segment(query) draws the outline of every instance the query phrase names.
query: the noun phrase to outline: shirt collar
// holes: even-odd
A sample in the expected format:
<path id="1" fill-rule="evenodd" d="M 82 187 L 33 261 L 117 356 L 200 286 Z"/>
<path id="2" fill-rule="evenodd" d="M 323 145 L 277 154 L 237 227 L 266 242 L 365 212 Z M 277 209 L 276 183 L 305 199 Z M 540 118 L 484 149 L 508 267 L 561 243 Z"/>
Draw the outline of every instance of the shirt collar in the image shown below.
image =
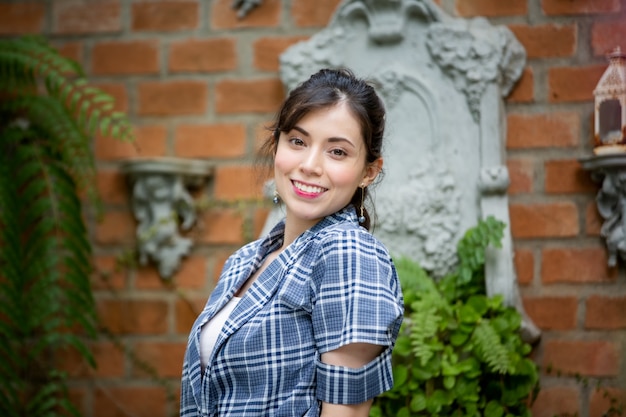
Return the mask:
<path id="1" fill-rule="evenodd" d="M 316 234 L 327 227 L 344 222 L 349 222 L 358 225 L 358 220 L 354 206 L 351 204 L 339 211 L 325 217 L 297 238 L 296 242 L 300 241 Z M 274 226 L 262 242 L 262 246 L 266 246 L 269 248 L 281 244 L 284 236 L 285 223 L 285 219 L 283 219 Z"/>

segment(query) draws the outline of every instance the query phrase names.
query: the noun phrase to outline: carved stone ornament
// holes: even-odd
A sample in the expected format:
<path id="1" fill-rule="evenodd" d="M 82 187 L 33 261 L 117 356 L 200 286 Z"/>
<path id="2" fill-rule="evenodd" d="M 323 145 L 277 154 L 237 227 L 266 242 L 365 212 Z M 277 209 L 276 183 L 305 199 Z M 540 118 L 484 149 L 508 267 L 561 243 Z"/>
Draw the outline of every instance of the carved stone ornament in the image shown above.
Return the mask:
<path id="1" fill-rule="evenodd" d="M 404 254 L 416 260 L 435 277 L 443 276 L 455 266 L 456 244 L 468 228 L 475 226 L 478 218 L 492 216 L 507 224 L 501 249 L 490 250 L 486 267 L 486 287 L 489 295 L 501 294 L 508 305 L 515 306 L 524 317 L 522 333 L 526 341 L 534 342 L 541 334 L 524 311 L 515 275 L 507 196 L 508 180 L 504 145 L 505 127 L 503 97 L 507 95 L 523 72 L 526 58 L 524 49 L 507 27 L 491 25 L 485 18 L 461 19 L 449 16 L 430 0 L 344 0 L 337 8 L 328 26 L 307 40 L 293 45 L 280 56 L 280 76 L 288 92 L 323 67 L 348 67 L 359 76 L 373 80 L 387 107 L 386 142 L 384 146 L 384 180 L 372 190 L 376 219 L 373 230 L 394 255 Z M 277 216 L 270 216 L 268 222 L 274 222 Z"/>
<path id="2" fill-rule="evenodd" d="M 206 161 L 177 158 L 142 158 L 125 161 L 120 169 L 128 175 L 132 187 L 131 206 L 138 224 L 136 232 L 140 265 L 146 265 L 151 261 L 156 263 L 160 276 L 164 279 L 170 279 L 179 267 L 183 256 L 187 256 L 192 246 L 192 240 L 180 235 L 179 230 L 187 231 L 191 229 L 196 219 L 196 212 L 193 199 L 187 189 L 199 186 L 212 175 L 212 167 Z"/>
<path id="3" fill-rule="evenodd" d="M 598 211 L 604 221 L 601 227 L 600 233 L 606 244 L 608 255 L 608 266 L 613 267 L 617 266 L 618 257 L 626 262 L 626 153 L 617 153 L 599 155 L 579 160 L 584 169 L 592 171 L 592 178 L 596 181 L 601 183 L 601 187 L 597 194 L 596 199 Z"/>

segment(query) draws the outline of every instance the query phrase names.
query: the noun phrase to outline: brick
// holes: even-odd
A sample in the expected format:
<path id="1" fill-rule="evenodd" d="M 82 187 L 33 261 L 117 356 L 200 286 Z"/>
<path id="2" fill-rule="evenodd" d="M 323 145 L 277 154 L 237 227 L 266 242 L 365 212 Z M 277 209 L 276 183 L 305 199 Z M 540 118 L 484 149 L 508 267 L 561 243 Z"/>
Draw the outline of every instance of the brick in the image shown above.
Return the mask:
<path id="1" fill-rule="evenodd" d="M 129 335 L 158 335 L 166 333 L 168 329 L 168 303 L 164 300 L 136 300 L 116 298 L 109 300 L 98 300 L 97 304 L 99 321 L 111 333 L 120 335 L 124 334 Z"/>
<path id="2" fill-rule="evenodd" d="M 76 34 L 109 33 L 119 32 L 122 30 L 121 15 L 121 6 L 119 0 L 53 0 L 53 32 L 59 34 Z"/>
<path id="3" fill-rule="evenodd" d="M 131 196 L 131 191 L 125 175 L 120 170 L 106 169 L 100 169 L 97 174 L 96 183 L 98 192 L 104 203 L 115 204 L 124 204 L 129 203 Z"/>
<path id="4" fill-rule="evenodd" d="M 217 168 L 215 173 L 214 188 L 214 195 L 217 200 L 233 200 L 249 198 L 254 199 L 262 197 L 262 191 L 263 183 L 259 176 L 255 167 L 245 166 L 223 166 Z"/>
<path id="5" fill-rule="evenodd" d="M 253 229 L 254 237 L 260 237 L 263 229 L 265 225 L 266 220 L 268 217 L 271 208 L 265 207 L 261 207 L 256 209 L 255 208 L 253 219 Z"/>
<path id="6" fill-rule="evenodd" d="M 104 92 L 110 95 L 114 100 L 114 110 L 126 113 L 128 112 L 128 95 L 126 87 L 123 83 L 105 83 L 95 82 L 91 84 Z"/>
<path id="7" fill-rule="evenodd" d="M 89 414 L 88 408 L 86 403 L 86 399 L 88 395 L 86 387 L 80 387 L 72 386 L 68 384 L 68 398 L 71 404 L 75 407 L 77 411 L 79 416 L 85 416 Z"/>
<path id="8" fill-rule="evenodd" d="M 626 28 L 624 25 L 623 20 L 602 21 L 594 22 L 591 28 L 591 43 L 593 52 L 595 56 L 605 55 L 613 51 L 615 47 L 619 46 L 622 51 L 626 51 Z"/>
<path id="9" fill-rule="evenodd" d="M 550 68 L 548 72 L 548 98 L 551 103 L 567 102 L 593 102 L 593 91 L 605 70 L 606 66 L 594 65 L 596 66 L 576 67 L 562 67 Z"/>
<path id="10" fill-rule="evenodd" d="M 516 238 L 536 238 L 576 236 L 579 232 L 578 217 L 578 212 L 575 204 L 568 202 L 559 202 L 561 203 L 527 204 L 512 204 L 510 207 L 510 218 L 512 235 Z"/>
<path id="11" fill-rule="evenodd" d="M 45 22 L 45 4 L 41 2 L 30 1 L 18 2 L 6 2 L 0 3 L 0 35 L 18 35 L 39 33 L 43 31 Z"/>
<path id="12" fill-rule="evenodd" d="M 160 290 L 170 286 L 170 281 L 166 281 L 161 278 L 158 272 L 158 265 L 151 260 L 145 265 L 138 264 L 133 266 L 134 276 L 134 288 L 141 290 Z"/>
<path id="13" fill-rule="evenodd" d="M 177 299 L 175 305 L 175 326 L 177 334 L 187 335 L 192 327 L 193 324 L 207 302 L 208 294 L 204 296 L 200 296 L 194 292 L 196 296 L 193 298 L 188 298 L 184 295 Z"/>
<path id="14" fill-rule="evenodd" d="M 207 283 L 208 271 L 207 260 L 205 256 L 198 255 L 194 255 L 183 259 L 181 266 L 173 278 L 177 288 L 186 289 L 198 289 L 205 288 Z"/>
<path id="15" fill-rule="evenodd" d="M 599 186 L 592 181 L 590 173 L 582 169 L 580 163 L 576 160 L 551 160 L 544 163 L 545 181 L 545 192 L 549 194 L 562 193 L 596 193 Z"/>
<path id="16" fill-rule="evenodd" d="M 607 266 L 607 257 L 604 249 L 591 247 L 593 248 L 578 248 L 574 249 L 564 248 L 557 248 L 543 249 L 542 254 L 541 275 L 543 284 L 566 283 L 595 283 L 610 282 L 615 280 L 616 276 L 615 272 L 609 270 Z"/>
<path id="17" fill-rule="evenodd" d="M 145 125 L 141 126 L 134 126 L 135 142 L 124 142 L 106 137 L 96 136 L 95 141 L 95 155 L 98 160 L 119 160 L 137 157 L 145 157 L 164 156 L 166 153 L 166 148 L 167 132 L 165 127 L 160 125 Z"/>
<path id="18" fill-rule="evenodd" d="M 317 0 L 314 2 L 307 0 L 293 0 L 291 8 L 291 16 L 297 27 L 324 27 L 329 23 L 334 12 L 342 0 Z"/>
<path id="19" fill-rule="evenodd" d="M 516 249 L 514 253 L 514 265 L 517 276 L 517 280 L 520 285 L 528 285 L 532 283 L 534 276 L 534 253 L 530 250 L 520 249 Z"/>
<path id="20" fill-rule="evenodd" d="M 138 114 L 145 116 L 194 115 L 204 114 L 207 108 L 208 86 L 206 82 L 198 81 L 151 81 L 138 84 Z"/>
<path id="21" fill-rule="evenodd" d="M 161 125 L 143 125 L 134 127 L 134 133 L 136 141 L 137 155 L 144 157 L 165 156 L 167 145 L 167 131 L 165 127 Z"/>
<path id="22" fill-rule="evenodd" d="M 578 305 L 578 301 L 577 297 L 555 297 L 546 296 L 542 297 L 524 297 L 523 304 L 525 310 L 536 325 L 543 330 L 571 330 L 576 328 Z"/>
<path id="23" fill-rule="evenodd" d="M 132 349 L 139 360 L 150 365 L 159 377 L 164 378 L 175 378 L 180 377 L 186 346 L 186 342 L 181 343 L 169 342 L 146 342 L 142 343 L 136 343 Z M 132 374 L 139 377 L 144 376 L 150 376 L 139 364 L 134 364 Z"/>
<path id="24" fill-rule="evenodd" d="M 620 350 L 617 344 L 609 341 L 575 340 L 551 340 L 545 342 L 542 367 L 550 367 L 556 372 L 560 372 L 566 374 L 580 374 L 586 376 L 598 377 L 609 376 L 615 376 L 619 374 L 620 366 Z"/>
<path id="25" fill-rule="evenodd" d="M 67 372 L 69 377 L 74 378 L 119 378 L 124 376 L 125 368 L 124 352 L 110 342 L 99 342 L 88 345 L 88 348 L 93 356 L 97 366 L 93 368 L 80 356 L 79 352 L 74 349 L 68 349 L 58 352 L 62 370 Z"/>
<path id="26" fill-rule="evenodd" d="M 507 168 L 509 173 L 510 183 L 508 190 L 509 195 L 528 193 L 533 192 L 534 165 L 532 160 L 528 158 L 510 159 L 507 162 Z"/>
<path id="27" fill-rule="evenodd" d="M 202 215 L 202 226 L 201 230 L 202 234 L 198 239 L 203 243 L 214 244 L 243 244 L 243 232 L 244 220 L 241 212 L 234 209 L 216 209 L 209 210 Z"/>
<path id="28" fill-rule="evenodd" d="M 237 15 L 237 10 L 233 9 L 231 0 L 216 0 L 211 2 L 210 23 L 212 30 L 221 29 L 260 28 L 278 27 L 280 21 L 282 3 L 281 0 L 265 0 L 258 6 L 251 10 L 245 18 L 239 18 Z"/>
<path id="29" fill-rule="evenodd" d="M 456 0 L 456 11 L 459 16 L 466 17 L 476 17 L 481 16 L 488 17 L 511 16 L 527 15 L 527 1 L 523 0 L 509 0 L 505 1 L 497 0 Z"/>
<path id="30" fill-rule="evenodd" d="M 207 272 L 206 259 L 202 256 L 193 255 L 182 258 L 178 269 L 174 274 L 172 278 L 167 280 L 162 279 L 158 273 L 157 267 L 153 262 L 146 266 L 137 266 L 135 278 L 135 288 L 142 290 L 155 290 L 166 289 L 171 290 L 174 285 L 180 289 L 185 288 L 192 289 L 203 288 L 205 285 Z"/>
<path id="31" fill-rule="evenodd" d="M 285 96 L 284 88 L 279 78 L 271 78 L 270 79 L 250 80 L 221 80 L 216 86 L 216 110 L 218 114 L 247 113 L 268 113 L 277 111 Z"/>
<path id="32" fill-rule="evenodd" d="M 181 72 L 213 72 L 235 70 L 237 66 L 236 40 L 232 38 L 219 38 L 217 39 L 189 39 L 182 41 L 173 42 L 170 47 L 168 68 L 172 73 Z"/>
<path id="33" fill-rule="evenodd" d="M 132 4 L 132 12 L 131 27 L 133 31 L 156 31 L 165 32 L 189 30 L 197 28 L 199 23 L 199 7 L 198 0 L 187 1 L 181 0 L 175 1 L 163 1 L 137 2 Z"/>
<path id="34" fill-rule="evenodd" d="M 45 23 L 45 4 L 41 2 L 30 1 L 18 2 L 6 2 L 0 3 L 0 35 L 17 35 L 41 33 L 43 31 Z"/>
<path id="35" fill-rule="evenodd" d="M 541 0 L 542 11 L 548 16 L 559 15 L 579 15 L 618 12 L 620 9 L 620 0 Z"/>
<path id="36" fill-rule="evenodd" d="M 97 243 L 106 245 L 119 244 L 128 244 L 135 241 L 135 235 L 136 223 L 132 214 L 128 211 L 110 211 L 105 213 L 101 221 L 96 224 L 95 239 Z"/>
<path id="37" fill-rule="evenodd" d="M 263 37 L 256 40 L 253 45 L 254 61 L 254 67 L 263 71 L 278 71 L 280 66 L 279 57 L 287 48 L 299 42 L 307 39 L 309 37 L 303 36 L 295 36 L 293 37 Z"/>
<path id="38" fill-rule="evenodd" d="M 201 125 L 180 125 L 176 128 L 174 152 L 177 156 L 199 158 L 237 158 L 245 155 L 246 151 L 246 129 L 244 125 L 240 124 L 225 124 Z"/>
<path id="39" fill-rule="evenodd" d="M 626 407 L 626 389 L 620 389 L 609 387 L 600 386 L 599 388 L 593 389 L 590 395 L 589 408 L 589 417 L 599 417 L 618 416 L 617 411 L 619 409 L 624 410 Z"/>
<path id="40" fill-rule="evenodd" d="M 579 393 L 578 389 L 571 387 L 560 387 L 542 387 L 536 399 L 531 408 L 533 417 L 575 416 L 580 415 L 579 400 Z"/>
<path id="41" fill-rule="evenodd" d="M 579 115 L 574 112 L 553 112 L 545 114 L 509 114 L 507 118 L 507 149 L 514 149 L 543 148 L 560 147 L 574 147 L 579 143 L 580 129 L 581 124 Z"/>
<path id="42" fill-rule="evenodd" d="M 538 26 L 512 25 L 509 27 L 526 51 L 528 59 L 543 58 L 566 57 L 573 56 L 576 50 L 577 33 L 575 24 L 568 25 L 547 24 Z M 551 40 L 546 43 L 546 39 Z"/>
<path id="43" fill-rule="evenodd" d="M 593 200 L 587 203 L 585 213 L 585 234 L 592 236 L 600 236 L 600 231 L 604 220 L 601 216 L 598 211 L 597 204 L 595 200 Z"/>
<path id="44" fill-rule="evenodd" d="M 118 41 L 102 42 L 98 43 L 93 47 L 91 68 L 94 75 L 121 75 L 144 74 L 155 74 L 159 72 L 159 59 L 158 42 L 153 40 L 143 40 L 139 41 Z"/>
<path id="45" fill-rule="evenodd" d="M 113 256 L 100 255 L 95 257 L 94 262 L 94 275 L 91 281 L 92 288 L 94 291 L 103 290 L 121 290 L 125 288 L 126 284 L 126 272 L 120 268 L 117 263 L 117 259 Z"/>
<path id="46" fill-rule="evenodd" d="M 167 395 L 164 387 L 143 386 L 138 386 L 135 384 L 131 386 L 105 386 L 99 385 L 95 390 L 93 397 L 93 408 L 94 412 L 93 417 L 122 417 L 131 415 L 135 417 L 167 417 Z"/>
<path id="47" fill-rule="evenodd" d="M 60 55 L 64 57 L 72 60 L 78 63 L 82 66 L 83 62 L 83 44 L 80 42 L 65 42 L 61 44 L 54 43 L 54 45 Z"/>
<path id="48" fill-rule="evenodd" d="M 614 297 L 595 295 L 588 298 L 586 302 L 585 328 L 590 329 L 622 329 L 626 328 L 626 296 Z"/>
<path id="49" fill-rule="evenodd" d="M 506 98 L 506 101 L 510 103 L 526 103 L 534 101 L 534 74 L 532 68 L 526 67 L 523 71 L 519 79 L 509 94 Z"/>

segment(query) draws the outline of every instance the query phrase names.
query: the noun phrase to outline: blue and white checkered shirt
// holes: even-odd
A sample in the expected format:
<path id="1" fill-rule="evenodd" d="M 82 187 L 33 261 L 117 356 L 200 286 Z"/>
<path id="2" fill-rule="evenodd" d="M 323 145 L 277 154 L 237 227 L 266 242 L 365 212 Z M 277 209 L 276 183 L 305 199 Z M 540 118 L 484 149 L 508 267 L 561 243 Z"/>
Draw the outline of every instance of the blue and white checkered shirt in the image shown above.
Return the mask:
<path id="1" fill-rule="evenodd" d="M 233 296 L 236 291 L 259 267 L 268 253 L 281 247 L 285 223 L 279 223 L 266 238 L 247 244 L 231 256 L 225 264 L 219 282 L 191 330 L 183 367 L 180 417 L 238 416 L 307 417 L 320 416 L 320 401 L 339 404 L 358 404 L 392 388 L 391 354 L 403 316 L 403 300 L 395 268 L 385 247 L 368 232 L 359 226 L 354 208 L 350 206 L 340 212 L 327 217 L 297 238 L 264 270 L 231 313 L 220 333 L 204 374 L 200 370 L 200 330 Z M 325 364 L 320 361 L 321 354 L 355 342 L 369 343 L 387 347 L 375 360 L 357 369 Z"/>

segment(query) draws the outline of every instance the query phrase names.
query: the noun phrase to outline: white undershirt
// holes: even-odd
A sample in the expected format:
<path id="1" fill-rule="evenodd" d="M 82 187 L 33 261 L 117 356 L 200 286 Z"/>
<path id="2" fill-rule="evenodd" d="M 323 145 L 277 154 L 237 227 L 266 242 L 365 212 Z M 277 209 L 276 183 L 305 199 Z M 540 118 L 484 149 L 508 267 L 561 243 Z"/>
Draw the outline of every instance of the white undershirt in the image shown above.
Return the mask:
<path id="1" fill-rule="evenodd" d="M 240 297 L 233 297 L 212 319 L 203 325 L 200 336 L 200 353 L 202 369 L 203 371 L 206 367 L 210 356 L 215 346 L 218 337 L 227 319 L 240 300 Z"/>

